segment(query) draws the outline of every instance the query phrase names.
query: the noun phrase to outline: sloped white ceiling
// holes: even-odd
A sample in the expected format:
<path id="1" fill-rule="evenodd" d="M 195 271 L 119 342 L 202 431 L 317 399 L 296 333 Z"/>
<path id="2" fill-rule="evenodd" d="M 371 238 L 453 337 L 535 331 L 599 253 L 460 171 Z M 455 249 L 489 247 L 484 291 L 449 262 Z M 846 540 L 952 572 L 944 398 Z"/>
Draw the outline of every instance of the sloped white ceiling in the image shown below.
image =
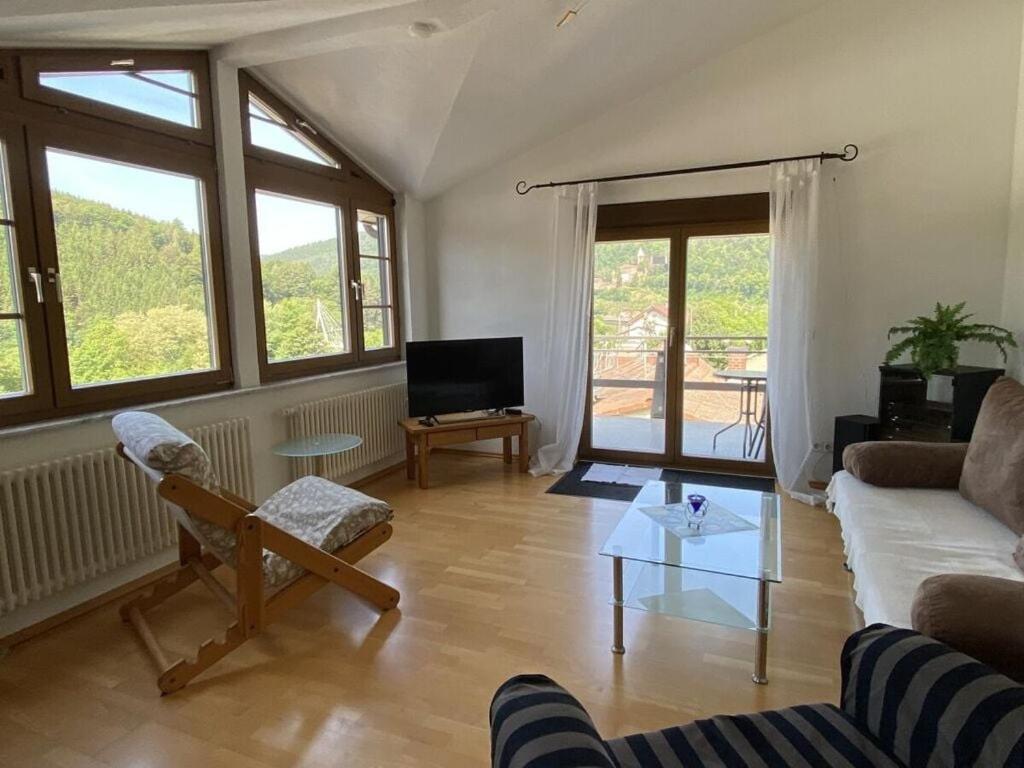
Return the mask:
<path id="1" fill-rule="evenodd" d="M 425 198 L 606 110 L 629 100 L 727 50 L 821 4 L 825 0 L 590 0 L 572 23 L 556 30 L 556 20 L 582 0 L 227 0 L 212 3 L 196 0 L 0 0 L 0 39 L 10 42 L 213 46 L 213 56 L 256 70 L 390 185 Z M 425 40 L 407 34 L 410 22 L 432 20 L 440 31 Z M 644 115 L 637 114 L 637 131 L 645 130 Z"/>

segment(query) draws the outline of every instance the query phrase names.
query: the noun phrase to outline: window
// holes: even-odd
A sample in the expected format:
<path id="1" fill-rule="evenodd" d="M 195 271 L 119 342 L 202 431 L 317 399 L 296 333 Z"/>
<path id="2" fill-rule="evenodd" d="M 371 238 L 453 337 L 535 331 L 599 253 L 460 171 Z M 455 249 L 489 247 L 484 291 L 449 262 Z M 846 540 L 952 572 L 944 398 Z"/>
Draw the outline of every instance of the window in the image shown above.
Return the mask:
<path id="1" fill-rule="evenodd" d="M 66 57 L 24 55 L 20 88 L 0 109 L 0 317 L 0 425 L 211 391 L 231 385 L 214 148 L 193 140 L 184 140 L 179 132 L 210 128 L 205 56 L 172 54 L 179 65 L 187 60 L 189 68 L 84 70 L 96 56 L 71 54 Z M 75 99 L 66 110 L 41 109 L 37 102 L 40 89 Z"/>
<path id="2" fill-rule="evenodd" d="M 394 312 L 393 293 L 391 284 L 392 266 L 389 221 L 387 215 L 361 210 L 356 210 L 359 262 L 359 287 L 357 293 L 362 303 L 362 335 L 363 345 L 366 350 L 377 350 L 393 347 L 393 316 Z"/>
<path id="3" fill-rule="evenodd" d="M 46 158 L 60 278 L 58 301 L 62 314 L 72 388 L 211 370 L 218 364 L 212 319 L 203 182 L 199 178 L 47 147 Z"/>
<path id="4" fill-rule="evenodd" d="M 280 153 L 330 167 L 338 167 L 336 162 L 326 153 L 320 149 L 295 127 L 289 126 L 286 121 L 269 107 L 261 103 L 258 98 L 250 93 L 248 105 L 248 122 L 252 144 Z"/>
<path id="5" fill-rule="evenodd" d="M 39 84 L 48 88 L 182 125 L 199 128 L 196 87 L 191 71 L 124 71 L 116 70 L 96 72 L 44 72 L 39 74 Z"/>
<path id="6" fill-rule="evenodd" d="M 245 146 L 255 295 L 262 379 L 273 380 L 399 359 L 399 352 L 394 245 L 394 203 L 391 192 L 374 182 L 336 147 L 328 143 L 313 126 L 253 78 L 243 73 L 240 77 L 242 105 L 249 115 Z"/>
<path id="7" fill-rule="evenodd" d="M 32 390 L 27 347 L 26 320 L 18 278 L 20 272 L 13 228 L 15 224 L 11 204 L 8 153 L 5 143 L 0 143 L 0 398 L 10 398 L 28 395 Z"/>
<path id="8" fill-rule="evenodd" d="M 258 241 L 266 332 L 266 349 L 268 361 L 272 363 L 329 355 L 343 355 L 350 351 L 348 327 L 349 323 L 344 252 L 343 213 L 338 206 L 314 200 L 292 197 L 256 190 Z"/>
<path id="9" fill-rule="evenodd" d="M 208 72 L 205 54 L 186 52 L 150 52 L 123 53 L 105 52 L 27 53 L 21 55 L 22 93 L 25 99 L 53 105 L 129 125 L 212 144 Z"/>

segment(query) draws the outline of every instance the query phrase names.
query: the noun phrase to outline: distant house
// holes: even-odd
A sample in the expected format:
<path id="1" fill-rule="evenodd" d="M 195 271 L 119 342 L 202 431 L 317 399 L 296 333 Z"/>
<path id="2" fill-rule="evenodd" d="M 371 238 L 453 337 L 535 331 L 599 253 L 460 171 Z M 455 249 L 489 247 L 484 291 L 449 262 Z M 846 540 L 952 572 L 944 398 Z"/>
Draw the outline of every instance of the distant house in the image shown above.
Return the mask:
<path id="1" fill-rule="evenodd" d="M 639 312 L 623 313 L 619 316 L 620 334 L 631 337 L 654 337 L 667 338 L 669 324 L 668 309 L 667 305 L 651 305 Z"/>

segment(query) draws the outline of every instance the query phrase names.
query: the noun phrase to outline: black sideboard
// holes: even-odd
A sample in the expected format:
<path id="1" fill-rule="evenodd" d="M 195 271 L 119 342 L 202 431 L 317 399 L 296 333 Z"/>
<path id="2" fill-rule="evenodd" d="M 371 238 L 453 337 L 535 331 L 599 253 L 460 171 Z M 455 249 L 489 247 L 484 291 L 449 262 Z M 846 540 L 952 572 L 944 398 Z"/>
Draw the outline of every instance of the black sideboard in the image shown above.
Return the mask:
<path id="1" fill-rule="evenodd" d="M 1005 373 L 1004 369 L 970 366 L 962 366 L 940 371 L 933 375 L 934 385 L 945 385 L 948 396 L 937 399 L 929 397 L 929 382 L 914 365 L 880 365 L 879 405 L 877 416 L 853 415 L 836 417 L 833 447 L 833 472 L 842 470 L 842 453 L 847 445 L 872 440 L 901 440 L 925 442 L 969 442 L 984 397 L 992 383 Z"/>

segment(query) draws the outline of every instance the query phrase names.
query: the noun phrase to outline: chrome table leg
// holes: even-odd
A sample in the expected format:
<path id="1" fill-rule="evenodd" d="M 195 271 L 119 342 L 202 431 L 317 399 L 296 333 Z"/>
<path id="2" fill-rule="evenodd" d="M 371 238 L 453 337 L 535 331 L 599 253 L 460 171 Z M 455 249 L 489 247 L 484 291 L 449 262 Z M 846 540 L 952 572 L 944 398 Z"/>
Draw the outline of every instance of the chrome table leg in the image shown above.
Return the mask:
<path id="1" fill-rule="evenodd" d="M 613 557 L 613 610 L 614 632 L 613 644 L 611 649 L 614 654 L 624 654 L 625 650 L 623 640 L 623 607 L 624 603 L 623 590 L 623 563 L 621 557 Z"/>
<path id="2" fill-rule="evenodd" d="M 768 683 L 767 672 L 767 649 L 770 620 L 770 582 L 762 579 L 758 584 L 757 613 L 757 621 L 754 660 L 754 671 L 752 678 L 755 683 L 763 685 Z"/>

